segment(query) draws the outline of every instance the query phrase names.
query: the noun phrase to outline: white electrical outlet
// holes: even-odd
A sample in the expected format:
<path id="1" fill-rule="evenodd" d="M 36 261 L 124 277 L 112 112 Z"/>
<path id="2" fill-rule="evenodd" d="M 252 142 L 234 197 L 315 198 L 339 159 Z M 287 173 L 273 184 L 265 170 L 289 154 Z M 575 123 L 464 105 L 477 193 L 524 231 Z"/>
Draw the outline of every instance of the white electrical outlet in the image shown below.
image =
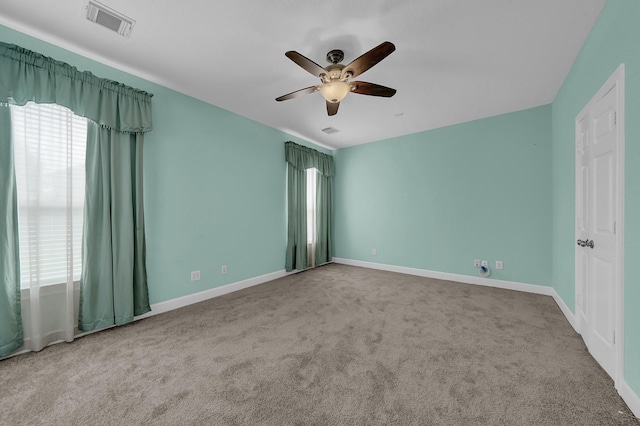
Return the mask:
<path id="1" fill-rule="evenodd" d="M 227 265 L 222 265 L 221 268 L 221 274 L 226 274 L 227 272 Z"/>
<path id="2" fill-rule="evenodd" d="M 377 254 L 377 248 L 376 250 L 375 248 L 371 250 L 371 254 L 374 256 L 378 255 Z"/>
<path id="3" fill-rule="evenodd" d="M 199 270 L 195 271 L 192 271 L 191 274 L 191 281 L 196 281 L 201 280 L 201 271 Z"/>
<path id="4" fill-rule="evenodd" d="M 496 261 L 496 269 L 498 270 L 502 270 L 504 268 L 503 261 Z"/>
<path id="5" fill-rule="evenodd" d="M 487 267 L 488 267 L 488 261 L 484 260 L 482 260 L 481 265 Z"/>
<path id="6" fill-rule="evenodd" d="M 474 259 L 474 267 L 480 267 L 480 259 Z"/>

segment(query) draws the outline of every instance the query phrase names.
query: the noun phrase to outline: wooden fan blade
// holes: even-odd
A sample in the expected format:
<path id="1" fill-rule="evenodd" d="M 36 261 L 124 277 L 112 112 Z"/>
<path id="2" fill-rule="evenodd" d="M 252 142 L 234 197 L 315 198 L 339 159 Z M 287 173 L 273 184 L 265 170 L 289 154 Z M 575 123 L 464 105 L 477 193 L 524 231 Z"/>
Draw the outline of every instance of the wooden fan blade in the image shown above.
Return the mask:
<path id="1" fill-rule="evenodd" d="M 353 61 L 343 69 L 343 76 L 346 73 L 351 73 L 350 79 L 351 78 L 358 76 L 375 65 L 394 51 L 395 51 L 395 46 L 393 43 L 386 41 L 362 55 Z"/>
<path id="2" fill-rule="evenodd" d="M 284 54 L 301 67 L 316 77 L 320 77 L 320 75 L 326 73 L 325 69 L 316 63 L 306 57 L 295 51 L 288 51 Z"/>
<path id="3" fill-rule="evenodd" d="M 317 92 L 317 86 L 312 86 L 307 88 L 306 88 L 295 91 L 285 95 L 279 97 L 274 100 L 278 101 L 282 101 L 298 97 L 315 92 L 316 90 Z"/>
<path id="4" fill-rule="evenodd" d="M 339 106 L 339 102 L 335 103 L 334 103 L 327 101 L 326 100 L 327 111 L 329 116 L 332 116 L 336 114 L 338 110 Z"/>
<path id="5" fill-rule="evenodd" d="M 351 92 L 366 95 L 385 97 L 390 97 L 395 96 L 396 90 L 388 87 L 371 83 L 359 81 L 349 83 L 352 87 Z"/>

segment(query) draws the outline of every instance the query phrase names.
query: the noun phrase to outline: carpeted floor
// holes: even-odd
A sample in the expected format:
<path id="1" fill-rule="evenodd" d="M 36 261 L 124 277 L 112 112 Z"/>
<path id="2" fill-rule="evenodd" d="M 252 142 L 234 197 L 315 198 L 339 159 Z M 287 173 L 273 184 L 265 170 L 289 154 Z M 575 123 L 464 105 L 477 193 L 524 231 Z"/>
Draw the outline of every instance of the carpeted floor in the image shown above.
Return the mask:
<path id="1" fill-rule="evenodd" d="M 332 264 L 103 332 L 27 354 L 0 361 L 0 425 L 216 424 L 231 425 L 640 425 L 615 391 L 612 381 L 587 352 L 584 345 L 550 297 Z"/>

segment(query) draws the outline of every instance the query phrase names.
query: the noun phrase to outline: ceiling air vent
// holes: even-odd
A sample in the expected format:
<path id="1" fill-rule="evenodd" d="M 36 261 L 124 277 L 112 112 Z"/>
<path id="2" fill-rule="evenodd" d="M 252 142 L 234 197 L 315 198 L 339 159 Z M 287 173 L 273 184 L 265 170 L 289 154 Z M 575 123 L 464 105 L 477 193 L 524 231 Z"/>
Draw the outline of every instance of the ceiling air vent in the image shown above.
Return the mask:
<path id="1" fill-rule="evenodd" d="M 331 127 L 326 127 L 321 130 L 327 134 L 333 134 L 339 132 L 339 130 L 335 128 Z"/>
<path id="2" fill-rule="evenodd" d="M 128 39 L 135 24 L 135 21 L 96 1 L 89 1 L 86 7 L 86 19 L 96 23 L 118 33 Z"/>

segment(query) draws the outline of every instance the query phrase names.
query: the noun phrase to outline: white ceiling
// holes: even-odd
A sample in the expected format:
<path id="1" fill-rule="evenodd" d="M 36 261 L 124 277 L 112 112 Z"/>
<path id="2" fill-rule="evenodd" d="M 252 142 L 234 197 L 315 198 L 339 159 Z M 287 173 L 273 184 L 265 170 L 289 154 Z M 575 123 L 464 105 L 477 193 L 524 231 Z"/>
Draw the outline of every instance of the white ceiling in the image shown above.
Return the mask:
<path id="1" fill-rule="evenodd" d="M 551 103 L 606 1 L 602 0 L 323 0 L 230 0 L 102 0 L 102 3 L 137 21 L 129 39 L 84 19 L 85 0 L 0 0 L 0 23 L 175 90 L 326 147 L 341 148 Z M 383 98 L 350 94 L 342 101 L 337 116 L 328 117 L 323 97 L 318 93 L 277 103 L 275 97 L 316 84 L 320 81 L 283 55 L 293 49 L 324 67 L 326 52 L 336 48 L 345 51 L 344 65 L 385 40 L 396 44 L 396 51 L 357 79 L 398 89 L 394 98 Z M 320 130 L 329 126 L 341 130 L 329 136 Z"/>

